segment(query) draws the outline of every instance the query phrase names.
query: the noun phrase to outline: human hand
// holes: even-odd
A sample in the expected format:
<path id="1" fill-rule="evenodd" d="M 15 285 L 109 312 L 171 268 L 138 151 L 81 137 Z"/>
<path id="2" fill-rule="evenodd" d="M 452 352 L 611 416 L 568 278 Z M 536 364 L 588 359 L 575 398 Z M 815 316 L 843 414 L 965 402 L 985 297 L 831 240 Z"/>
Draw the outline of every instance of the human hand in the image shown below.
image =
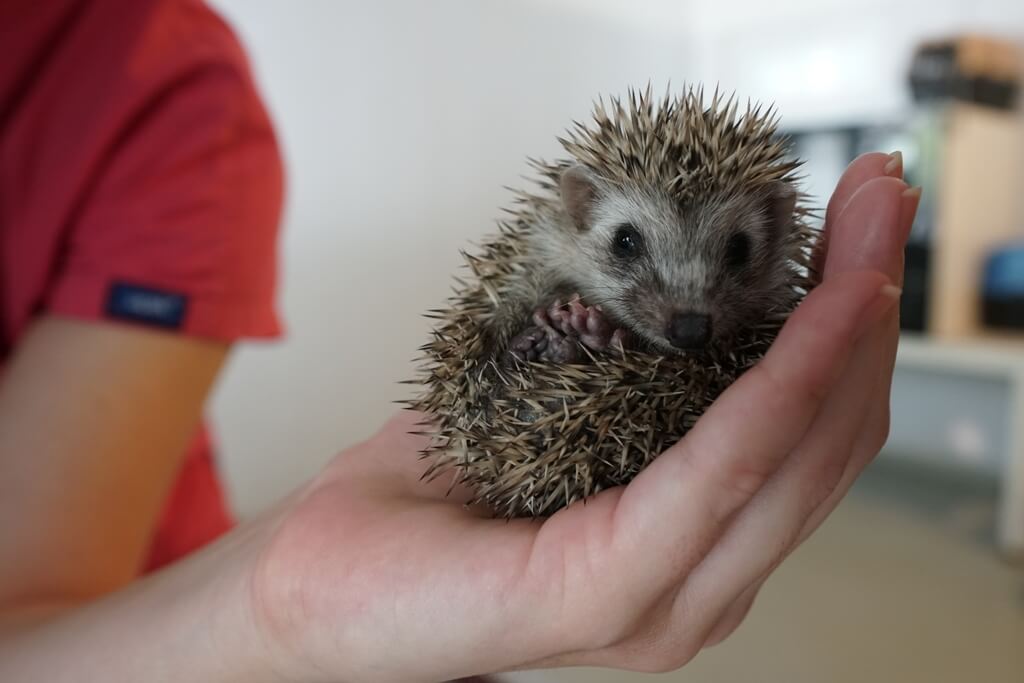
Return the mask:
<path id="1" fill-rule="evenodd" d="M 409 434 L 419 416 L 405 413 L 389 422 L 377 435 L 343 453 L 279 515 L 267 522 L 267 536 L 249 580 L 254 622 L 276 670 L 286 680 L 435 681 L 486 672 L 569 665 L 593 665 L 649 671 L 674 670 L 737 627 L 765 578 L 828 514 L 887 437 L 889 388 L 898 333 L 896 302 L 902 275 L 902 249 L 918 202 L 884 154 L 863 155 L 846 170 L 829 205 L 822 281 L 791 317 L 766 357 L 728 389 L 682 440 L 657 459 L 628 486 L 605 491 L 543 521 L 491 519 L 462 505 L 466 492 L 448 493 L 444 482 L 422 483 L 421 438 Z"/>

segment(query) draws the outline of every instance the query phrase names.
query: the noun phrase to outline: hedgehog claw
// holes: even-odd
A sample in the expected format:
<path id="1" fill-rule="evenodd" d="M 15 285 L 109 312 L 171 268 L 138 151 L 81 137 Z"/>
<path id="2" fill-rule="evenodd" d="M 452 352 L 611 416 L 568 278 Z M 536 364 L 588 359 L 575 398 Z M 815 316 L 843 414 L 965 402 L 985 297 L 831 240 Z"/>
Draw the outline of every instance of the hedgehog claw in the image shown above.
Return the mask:
<path id="1" fill-rule="evenodd" d="M 623 350 L 629 346 L 629 338 L 625 329 L 621 328 L 617 328 L 612 334 L 609 346 L 613 349 L 618 350 Z"/>

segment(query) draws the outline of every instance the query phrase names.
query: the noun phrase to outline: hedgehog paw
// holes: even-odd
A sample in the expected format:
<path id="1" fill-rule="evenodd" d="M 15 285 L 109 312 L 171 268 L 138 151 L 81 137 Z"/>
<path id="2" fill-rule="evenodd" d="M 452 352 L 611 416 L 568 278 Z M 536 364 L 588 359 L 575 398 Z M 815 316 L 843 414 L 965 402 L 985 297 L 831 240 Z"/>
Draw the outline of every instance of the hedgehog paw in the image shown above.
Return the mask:
<path id="1" fill-rule="evenodd" d="M 553 335 L 549 333 L 548 341 L 546 349 L 541 354 L 540 359 L 547 362 L 556 363 L 574 363 L 580 361 L 580 343 L 578 339 L 572 336 L 564 336 L 555 330 Z"/>
<path id="2" fill-rule="evenodd" d="M 530 362 L 538 360 L 547 349 L 549 336 L 544 328 L 536 326 L 527 329 L 514 337 L 511 341 L 509 347 L 509 354 L 518 360 Z"/>
<path id="3" fill-rule="evenodd" d="M 564 334 L 550 325 L 545 324 L 528 328 L 513 338 L 509 346 L 509 354 L 520 361 L 532 362 L 537 361 L 557 363 L 568 363 L 577 362 L 580 357 L 580 343 L 576 337 Z"/>
<path id="4" fill-rule="evenodd" d="M 624 329 L 614 327 L 599 306 L 585 306 L 578 295 L 574 295 L 566 304 L 557 299 L 548 309 L 540 308 L 535 311 L 532 318 L 534 325 L 512 339 L 509 350 L 510 354 L 522 361 L 539 361 L 557 363 L 575 363 L 584 359 L 583 347 L 596 352 L 628 347 L 628 335 Z"/>
<path id="5" fill-rule="evenodd" d="M 565 306 L 558 300 L 545 312 L 535 313 L 535 322 L 540 325 L 547 321 L 566 335 L 575 337 L 590 350 L 600 352 L 612 348 L 626 347 L 627 337 L 625 330 L 614 326 L 599 306 L 585 306 L 577 293 Z M 546 320 L 538 319 L 543 316 Z"/>

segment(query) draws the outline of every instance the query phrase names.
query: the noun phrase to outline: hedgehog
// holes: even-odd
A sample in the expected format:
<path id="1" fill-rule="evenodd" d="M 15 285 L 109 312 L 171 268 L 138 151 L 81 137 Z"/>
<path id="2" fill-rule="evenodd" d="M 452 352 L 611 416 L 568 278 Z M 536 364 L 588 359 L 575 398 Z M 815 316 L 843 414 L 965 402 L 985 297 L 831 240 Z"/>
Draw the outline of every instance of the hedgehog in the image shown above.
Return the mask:
<path id="1" fill-rule="evenodd" d="M 452 473 L 452 483 L 469 487 L 471 500 L 504 517 L 544 517 L 608 488 L 624 485 L 690 429 L 719 394 L 762 357 L 790 313 L 818 280 L 813 264 L 819 236 L 797 174 L 802 162 L 791 156 L 774 108 L 748 103 L 741 114 L 736 96 L 725 98 L 716 91 L 708 105 L 700 87 L 655 98 L 648 88 L 628 91 L 626 98 L 596 98 L 590 123 L 576 122 L 559 141 L 567 156 L 551 162 L 527 159 L 536 173 L 530 190 L 517 190 L 508 217 L 474 253 L 462 252 L 471 276 L 459 278 L 447 305 L 426 313 L 435 323 L 417 370 L 417 397 L 403 403 L 425 415 L 417 433 L 427 435 L 425 479 Z"/>

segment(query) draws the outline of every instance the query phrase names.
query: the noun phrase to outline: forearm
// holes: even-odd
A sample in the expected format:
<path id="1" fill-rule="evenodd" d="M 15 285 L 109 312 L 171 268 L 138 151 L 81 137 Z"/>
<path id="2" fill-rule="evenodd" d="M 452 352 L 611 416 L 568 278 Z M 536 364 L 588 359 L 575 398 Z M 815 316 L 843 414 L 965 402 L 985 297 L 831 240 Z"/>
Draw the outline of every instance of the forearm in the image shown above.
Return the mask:
<path id="1" fill-rule="evenodd" d="M 98 600 L 68 609 L 40 606 L 0 615 L 0 680 L 12 683 L 43 681 L 102 681 L 111 683 L 145 681 L 199 681 L 210 682 L 278 680 L 270 656 L 261 642 L 253 618 L 247 582 L 247 566 L 254 558 L 262 528 L 257 524 L 243 527 L 189 559 Z"/>

